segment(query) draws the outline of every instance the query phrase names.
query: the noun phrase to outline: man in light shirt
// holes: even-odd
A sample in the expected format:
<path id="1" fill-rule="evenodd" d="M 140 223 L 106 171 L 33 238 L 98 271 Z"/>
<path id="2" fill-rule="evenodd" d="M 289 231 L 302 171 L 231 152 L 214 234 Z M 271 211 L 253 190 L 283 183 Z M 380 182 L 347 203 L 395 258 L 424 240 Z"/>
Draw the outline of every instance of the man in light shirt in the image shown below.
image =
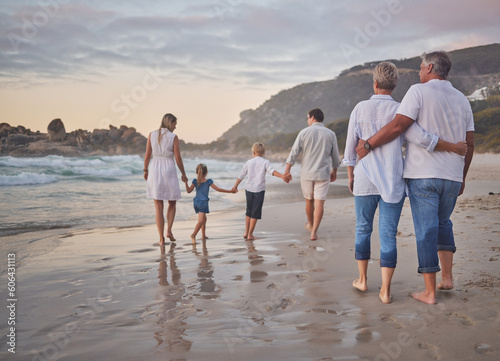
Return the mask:
<path id="1" fill-rule="evenodd" d="M 310 239 L 315 240 L 318 238 L 317 231 L 323 217 L 324 209 L 324 203 L 327 198 L 329 183 L 335 181 L 337 176 L 337 170 L 340 164 L 340 160 L 337 143 L 337 139 L 335 133 L 331 130 L 325 127 L 323 123 L 324 115 L 320 109 L 314 109 L 309 112 L 307 117 L 308 127 L 302 130 L 297 137 L 287 160 L 284 175 L 291 177 L 290 171 L 298 156 L 302 154 L 301 172 L 300 175 L 302 192 L 306 201 L 306 210 L 307 220 L 306 229 L 311 232 Z"/>
<path id="2" fill-rule="evenodd" d="M 402 149 L 406 139 L 430 151 L 436 150 L 453 151 L 465 154 L 466 149 L 465 142 L 450 144 L 427 132 L 414 122 L 405 134 L 370 152 L 368 156 L 357 162 L 356 147 L 360 139 L 368 139 L 394 119 L 400 104 L 394 100 L 391 95 L 398 82 L 398 70 L 392 62 L 381 62 L 373 70 L 373 85 L 374 95 L 356 105 L 350 116 L 343 162 L 348 167 L 349 189 L 354 194 L 356 219 L 355 250 L 355 258 L 358 264 L 359 277 L 353 281 L 353 286 L 363 292 L 367 290 L 367 280 L 368 264 L 371 257 L 371 239 L 375 214 L 378 207 L 379 217 L 380 263 L 382 278 L 379 297 L 383 303 L 392 303 L 391 282 L 397 263 L 397 229 L 405 197 L 406 183 L 403 178 L 404 159 Z"/>
<path id="3" fill-rule="evenodd" d="M 412 86 L 405 95 L 394 119 L 377 133 L 366 141 L 361 140 L 356 150 L 361 159 L 371 150 L 391 141 L 403 133 L 415 122 L 428 131 L 449 142 L 466 141 L 468 150 L 465 157 L 449 152 L 430 152 L 412 144 L 408 144 L 404 168 L 404 178 L 408 180 L 408 188 L 417 243 L 418 263 L 418 272 L 424 275 L 425 291 L 411 294 L 415 299 L 430 304 L 436 304 L 436 289 L 449 290 L 453 288 L 453 278 L 452 273 L 453 255 L 456 250 L 450 217 L 453 211 L 457 198 L 464 190 L 467 172 L 472 160 L 474 145 L 474 126 L 472 110 L 466 97 L 452 86 L 446 79 L 451 68 L 451 61 L 446 53 L 440 51 L 423 54 L 419 74 L 421 83 Z M 439 262 L 442 268 L 442 281 L 436 286 L 436 273 L 440 270 Z"/>

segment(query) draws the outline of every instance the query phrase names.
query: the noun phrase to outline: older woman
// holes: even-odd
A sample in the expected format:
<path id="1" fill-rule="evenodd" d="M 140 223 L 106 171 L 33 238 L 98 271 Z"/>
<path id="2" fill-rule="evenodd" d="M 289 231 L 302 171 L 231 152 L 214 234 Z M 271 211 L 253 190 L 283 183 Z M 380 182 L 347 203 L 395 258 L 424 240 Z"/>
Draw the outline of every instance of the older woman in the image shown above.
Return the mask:
<path id="1" fill-rule="evenodd" d="M 177 118 L 173 115 L 169 113 L 164 116 L 159 129 L 151 132 L 148 138 L 146 152 L 144 160 L 144 178 L 147 182 L 147 198 L 154 199 L 156 214 L 156 222 L 160 238 L 159 244 L 165 244 L 164 227 L 165 221 L 163 216 L 164 206 L 164 200 L 168 201 L 168 206 L 166 214 L 167 224 L 167 229 L 166 236 L 174 243 L 176 240 L 172 233 L 172 228 L 176 211 L 176 201 L 181 198 L 180 188 L 175 165 L 181 170 L 183 183 L 188 181 L 180 152 L 178 137 L 173 133 L 177 124 Z"/>
<path id="2" fill-rule="evenodd" d="M 462 152 L 465 145 L 447 143 L 426 132 L 415 123 L 402 135 L 388 143 L 371 151 L 356 164 L 356 147 L 360 139 L 366 140 L 379 131 L 383 126 L 392 121 L 400 105 L 390 97 L 398 82 L 398 72 L 396 66 L 389 62 L 382 62 L 376 66 L 373 72 L 373 87 L 375 95 L 370 98 L 357 104 L 350 117 L 343 162 L 348 167 L 349 187 L 355 198 L 356 225 L 355 248 L 355 257 L 358 263 L 359 278 L 354 280 L 353 286 L 362 291 L 367 291 L 367 267 L 371 255 L 370 242 L 375 212 L 379 207 L 380 263 L 382 275 L 382 286 L 378 297 L 384 303 L 391 303 L 390 287 L 397 260 L 396 235 L 405 195 L 406 184 L 403 178 L 403 160 L 402 147 L 406 139 L 413 143 L 430 151 L 439 150 Z"/>

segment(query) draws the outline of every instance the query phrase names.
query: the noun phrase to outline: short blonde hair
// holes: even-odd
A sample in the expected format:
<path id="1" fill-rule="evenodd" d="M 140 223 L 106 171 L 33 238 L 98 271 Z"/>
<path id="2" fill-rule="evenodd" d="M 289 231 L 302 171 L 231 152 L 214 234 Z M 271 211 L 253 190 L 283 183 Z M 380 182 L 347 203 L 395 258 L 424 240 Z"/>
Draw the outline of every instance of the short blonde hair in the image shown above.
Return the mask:
<path id="1" fill-rule="evenodd" d="M 265 148 L 264 144 L 260 142 L 257 142 L 253 144 L 252 148 L 252 152 L 259 156 L 263 156 L 265 153 Z"/>
<path id="2" fill-rule="evenodd" d="M 398 72 L 397 68 L 393 63 L 389 62 L 380 62 L 375 68 L 373 72 L 373 80 L 377 81 L 379 89 L 389 90 L 393 90 L 397 86 L 398 80 Z"/>

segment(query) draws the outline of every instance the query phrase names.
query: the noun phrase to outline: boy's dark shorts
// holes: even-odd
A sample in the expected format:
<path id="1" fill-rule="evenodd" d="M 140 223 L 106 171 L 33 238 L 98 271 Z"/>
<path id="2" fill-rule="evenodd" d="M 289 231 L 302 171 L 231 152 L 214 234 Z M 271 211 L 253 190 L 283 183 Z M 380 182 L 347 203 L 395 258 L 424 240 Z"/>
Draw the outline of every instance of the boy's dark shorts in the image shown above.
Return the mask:
<path id="1" fill-rule="evenodd" d="M 257 193 L 246 191 L 246 202 L 247 206 L 246 211 L 246 216 L 256 219 L 261 219 L 261 217 L 265 191 L 257 192 Z"/>
<path id="2" fill-rule="evenodd" d="M 203 213 L 209 213 L 209 201 L 207 200 L 194 200 L 193 203 L 194 209 L 196 213 L 202 212 Z"/>

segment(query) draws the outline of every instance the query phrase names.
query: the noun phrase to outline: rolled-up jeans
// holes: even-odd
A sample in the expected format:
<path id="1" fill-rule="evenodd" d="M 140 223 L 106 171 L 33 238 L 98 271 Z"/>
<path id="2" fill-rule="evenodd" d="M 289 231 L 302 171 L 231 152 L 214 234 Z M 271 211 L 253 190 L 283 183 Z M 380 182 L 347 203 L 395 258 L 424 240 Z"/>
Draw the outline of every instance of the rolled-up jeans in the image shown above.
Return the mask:
<path id="1" fill-rule="evenodd" d="M 403 196 L 400 202 L 396 203 L 388 203 L 383 201 L 380 195 L 368 195 L 366 196 L 355 196 L 356 227 L 355 246 L 355 260 L 369 260 L 371 256 L 371 236 L 373 229 L 373 222 L 376 209 L 379 208 L 379 228 L 380 250 L 380 267 L 396 268 L 397 259 L 397 248 L 396 239 L 397 229 L 405 197 Z"/>
<path id="2" fill-rule="evenodd" d="M 438 254 L 437 251 L 447 251 L 456 252 L 452 223 L 450 217 L 453 211 L 462 183 L 438 178 L 426 178 L 424 179 L 408 179 L 408 185 L 409 195 L 416 238 L 418 259 L 418 273 L 432 273 L 440 271 Z"/>

